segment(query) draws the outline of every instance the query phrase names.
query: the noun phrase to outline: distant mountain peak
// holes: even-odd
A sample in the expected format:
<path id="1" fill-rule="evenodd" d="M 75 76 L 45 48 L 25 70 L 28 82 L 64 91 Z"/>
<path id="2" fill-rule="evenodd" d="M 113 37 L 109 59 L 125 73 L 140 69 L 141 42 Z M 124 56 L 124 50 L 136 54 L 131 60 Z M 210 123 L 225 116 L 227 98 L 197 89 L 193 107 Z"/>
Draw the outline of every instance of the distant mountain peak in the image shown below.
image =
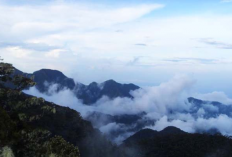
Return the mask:
<path id="1" fill-rule="evenodd" d="M 171 126 L 169 126 L 163 129 L 163 130 L 158 132 L 158 131 L 150 129 L 149 128 L 143 129 L 137 132 L 124 141 L 124 143 L 132 143 L 136 141 L 142 140 L 151 139 L 158 136 L 166 136 L 180 134 L 187 134 L 187 133 L 178 128 Z"/>
<path id="2" fill-rule="evenodd" d="M 131 94 L 130 95 L 130 91 L 132 91 L 141 88 L 133 84 L 121 84 L 112 79 L 111 79 L 101 83 L 99 83 L 93 82 L 86 86 L 82 86 L 76 90 L 76 94 L 79 99 L 82 99 L 84 104 L 88 104 L 89 105 L 94 103 L 104 96 L 106 96 L 110 98 L 111 99 L 118 97 L 124 97 L 133 98 Z"/>
<path id="3" fill-rule="evenodd" d="M 161 131 L 159 133 L 164 135 L 173 134 L 180 134 L 185 133 L 185 132 L 178 128 L 173 126 L 169 126 L 165 128 Z"/>
<path id="4" fill-rule="evenodd" d="M 188 100 L 190 103 L 194 103 L 195 105 L 204 104 L 212 104 L 216 106 L 223 105 L 223 104 L 217 101 L 211 101 L 196 99 L 198 98 L 189 97 Z"/>
<path id="5" fill-rule="evenodd" d="M 49 72 L 53 71 L 59 73 L 63 73 L 61 71 L 54 69 L 49 69 L 43 68 L 45 69 L 41 69 L 34 72 L 38 72 L 40 71 Z"/>
<path id="6" fill-rule="evenodd" d="M 133 86 L 138 89 L 140 88 L 140 87 L 132 83 L 125 84 L 127 83 L 123 84 L 119 83 L 116 81 L 112 79 L 110 79 L 102 83 L 105 84 L 116 84 L 124 86 Z"/>
<path id="7" fill-rule="evenodd" d="M 90 86 L 98 86 L 98 83 L 97 82 L 93 82 L 88 85 Z"/>
<path id="8" fill-rule="evenodd" d="M 60 88 L 59 90 L 64 89 L 62 88 L 74 89 L 75 85 L 76 87 L 74 80 L 66 76 L 61 72 L 57 70 L 47 69 L 43 69 L 33 72 L 34 80 L 37 84 L 36 83 L 36 88 L 41 92 L 47 92 L 47 91 L 49 87 L 44 84 L 46 82 L 52 84 L 59 84 Z"/>
<path id="9" fill-rule="evenodd" d="M 191 97 L 189 97 L 188 100 L 190 103 L 203 103 L 203 101 L 202 100 Z"/>
<path id="10" fill-rule="evenodd" d="M 36 71 L 32 74 L 41 74 L 42 73 L 50 76 L 57 77 L 67 78 L 63 73 L 57 70 L 49 69 L 42 69 L 37 71 Z"/>
<path id="11" fill-rule="evenodd" d="M 95 103 L 104 96 L 106 96 L 110 98 L 111 99 L 118 97 L 124 97 L 133 98 L 133 97 L 130 93 L 130 91 L 136 90 L 140 88 L 140 87 L 130 83 L 131 84 L 121 84 L 112 79 L 110 79 L 102 83 L 93 82 L 88 85 L 86 85 L 79 83 L 75 83 L 73 79 L 66 76 L 61 72 L 57 70 L 49 69 L 42 69 L 37 71 L 36 71 L 32 74 L 28 74 L 26 75 L 34 76 L 34 80 L 36 83 L 36 87 L 40 92 L 44 93 L 48 92 L 49 86 L 49 85 L 54 84 L 58 84 L 59 86 L 60 87 L 56 90 L 59 91 L 65 88 L 72 90 L 77 97 L 79 99 L 83 100 L 83 103 L 89 105 Z M 25 74 L 17 69 L 15 73 L 16 73 Z"/>
<path id="12" fill-rule="evenodd" d="M 115 80 L 111 79 L 108 80 L 103 83 L 117 83 Z"/>

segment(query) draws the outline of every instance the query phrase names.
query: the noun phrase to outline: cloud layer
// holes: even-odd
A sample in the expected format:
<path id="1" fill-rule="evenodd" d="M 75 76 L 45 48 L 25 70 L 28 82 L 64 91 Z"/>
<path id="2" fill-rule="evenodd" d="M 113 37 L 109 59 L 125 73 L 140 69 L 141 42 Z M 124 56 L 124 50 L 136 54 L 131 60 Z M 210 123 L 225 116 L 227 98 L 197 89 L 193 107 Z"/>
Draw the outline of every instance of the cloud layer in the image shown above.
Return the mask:
<path id="1" fill-rule="evenodd" d="M 101 2 L 65 1 L 54 0 L 46 1 L 0 1 L 0 56 L 23 71 L 32 72 L 41 68 L 48 68 L 60 70 L 73 77 L 80 82 L 87 83 L 94 81 L 101 82 L 112 78 L 122 82 L 133 82 L 142 86 L 152 85 L 156 85 L 176 74 L 183 73 L 192 73 L 209 78 L 212 73 L 219 72 L 224 76 L 231 71 L 232 63 L 230 50 L 231 44 L 230 36 L 232 36 L 230 29 L 232 27 L 230 14 L 222 14 L 213 8 L 209 7 L 215 3 L 221 8 L 226 5 L 218 1 L 209 3 L 204 11 L 197 10 L 192 13 L 181 14 L 176 14 L 175 8 L 183 12 L 185 7 L 181 7 L 170 2 L 163 4 L 158 4 L 145 1 L 126 3 L 115 2 L 114 4 Z M 177 57 L 183 61 L 173 62 Z M 190 7 L 191 3 L 185 3 L 186 7 Z M 199 39 L 208 39 L 203 42 L 199 42 Z"/>
<path id="2" fill-rule="evenodd" d="M 129 98 L 120 98 L 110 99 L 104 95 L 97 103 L 90 106 L 84 105 L 81 100 L 78 100 L 72 91 L 65 89 L 57 93 L 55 92 L 58 87 L 56 84 L 50 86 L 48 93 L 48 95 L 42 94 L 34 87 L 25 92 L 29 94 L 44 98 L 48 101 L 51 101 L 63 106 L 67 106 L 81 112 L 82 116 L 86 117 L 93 112 L 98 112 L 111 115 L 138 115 L 143 112 L 146 113 L 140 121 L 143 123 L 148 120 L 154 121 L 155 125 L 148 124 L 145 127 L 160 131 L 161 130 L 168 126 L 175 126 L 187 132 L 193 133 L 196 132 L 207 132 L 211 130 L 216 130 L 223 134 L 232 135 L 232 111 L 231 113 L 227 111 L 226 106 L 230 106 L 231 110 L 231 99 L 221 92 L 215 92 L 207 94 L 194 94 L 191 90 L 196 81 L 184 75 L 176 76 L 168 82 L 163 83 L 158 86 L 150 87 L 133 91 L 131 93 L 134 98 L 133 100 Z M 122 123 L 111 122 L 103 125 L 98 122 L 98 124 L 93 124 L 96 126 L 107 136 L 112 140 L 118 143 L 134 133 L 135 131 L 136 124 L 130 125 L 120 124 Z M 188 98 L 194 95 L 209 101 L 198 104 L 194 103 L 188 101 Z M 220 101 L 227 104 L 211 104 L 210 101 Z M 102 119 L 100 120 L 104 121 L 107 119 Z"/>

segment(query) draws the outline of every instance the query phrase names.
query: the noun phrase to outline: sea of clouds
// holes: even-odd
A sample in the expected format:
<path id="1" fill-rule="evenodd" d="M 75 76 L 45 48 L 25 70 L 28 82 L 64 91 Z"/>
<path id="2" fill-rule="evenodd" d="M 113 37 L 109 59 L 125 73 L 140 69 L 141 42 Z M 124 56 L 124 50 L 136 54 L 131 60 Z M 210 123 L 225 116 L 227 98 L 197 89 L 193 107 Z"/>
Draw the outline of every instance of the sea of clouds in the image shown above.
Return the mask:
<path id="1" fill-rule="evenodd" d="M 41 97 L 48 101 L 53 102 L 59 105 L 69 107 L 78 111 L 84 118 L 93 112 L 98 112 L 111 115 L 135 115 L 144 112 L 143 119 L 145 120 L 149 119 L 155 121 L 154 125 L 148 125 L 144 128 L 150 128 L 159 131 L 169 126 L 175 126 L 189 133 L 202 132 L 207 132 L 211 130 L 216 130 L 225 135 L 232 135 L 232 111 L 228 111 L 228 109 L 232 109 L 232 100 L 222 92 L 214 92 L 205 94 L 193 93 L 192 89 L 196 81 L 185 75 L 179 75 L 166 82 L 163 83 L 158 86 L 141 88 L 130 93 L 135 99 L 125 98 L 119 98 L 111 99 L 106 96 L 104 96 L 94 104 L 90 106 L 84 104 L 76 97 L 74 92 L 68 89 L 64 89 L 58 92 L 57 93 L 58 84 L 51 84 L 47 93 L 41 93 L 34 87 L 24 91 L 25 93 L 39 97 Z M 121 143 L 126 138 L 133 134 L 135 131 L 130 131 L 132 126 L 113 122 L 105 125 L 99 125 L 98 129 L 107 136 L 108 135 L 111 139 L 117 143 Z M 197 105 L 188 101 L 188 97 L 195 97 L 203 100 L 207 100 L 207 103 Z M 218 101 L 222 103 L 215 105 L 211 104 L 212 101 Z M 121 132 L 112 138 L 112 132 Z M 227 110 L 225 113 L 224 110 Z"/>

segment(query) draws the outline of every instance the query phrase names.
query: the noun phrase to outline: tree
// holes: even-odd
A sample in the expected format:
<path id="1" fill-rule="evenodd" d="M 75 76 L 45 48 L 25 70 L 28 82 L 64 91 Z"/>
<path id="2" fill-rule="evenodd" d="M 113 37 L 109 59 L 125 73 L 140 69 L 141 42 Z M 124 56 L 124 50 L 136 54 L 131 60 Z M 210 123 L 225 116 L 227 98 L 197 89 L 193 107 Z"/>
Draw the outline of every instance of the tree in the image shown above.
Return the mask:
<path id="1" fill-rule="evenodd" d="M 13 75 L 12 77 L 12 73 L 13 73 L 15 69 L 12 65 L 12 64 L 1 62 L 3 61 L 0 57 L 0 81 L 1 85 L 2 85 L 7 82 L 11 82 L 15 85 L 15 89 L 13 90 L 17 90 L 19 93 L 20 94 L 22 90 L 26 88 L 26 87 L 30 87 L 35 85 L 35 82 L 31 79 L 33 78 L 28 78 L 21 75 Z"/>
<path id="2" fill-rule="evenodd" d="M 37 127 L 32 123 L 36 124 L 36 122 L 44 117 L 44 116 L 56 114 L 56 110 L 55 105 L 48 105 L 44 99 L 30 96 L 22 93 L 22 90 L 28 87 L 34 86 L 35 82 L 30 78 L 25 77 L 22 75 L 12 75 L 15 69 L 12 65 L 8 63 L 4 63 L 0 56 L 0 156 L 7 157 L 14 157 L 14 155 L 18 157 L 42 157 L 51 157 L 49 156 L 60 157 L 64 156 L 71 157 L 79 157 L 79 152 L 78 148 L 64 140 L 61 136 L 55 136 L 48 130 L 41 128 Z M 4 85 L 8 83 L 14 84 L 13 88 L 9 88 Z"/>

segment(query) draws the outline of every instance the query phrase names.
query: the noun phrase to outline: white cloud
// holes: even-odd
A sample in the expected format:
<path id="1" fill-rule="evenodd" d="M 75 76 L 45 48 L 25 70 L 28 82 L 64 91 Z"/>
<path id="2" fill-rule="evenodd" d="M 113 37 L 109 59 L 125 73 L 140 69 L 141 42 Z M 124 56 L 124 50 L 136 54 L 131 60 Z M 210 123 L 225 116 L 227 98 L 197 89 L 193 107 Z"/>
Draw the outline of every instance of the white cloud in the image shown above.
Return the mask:
<path id="1" fill-rule="evenodd" d="M 194 129 L 192 121 L 184 121 L 177 119 L 170 121 L 169 121 L 167 116 L 163 116 L 163 117 L 159 119 L 156 123 L 154 127 L 149 127 L 155 130 L 160 131 L 169 126 L 174 126 L 181 129 L 186 132 L 193 133 L 195 132 L 195 129 Z"/>
<path id="2" fill-rule="evenodd" d="M 204 115 L 206 113 L 204 109 L 202 108 L 200 108 L 197 112 L 197 114 L 199 117 Z"/>
<path id="3" fill-rule="evenodd" d="M 50 86 L 48 90 L 49 96 L 39 93 L 34 87 L 27 91 L 25 91 L 26 93 L 40 97 L 44 97 L 46 100 L 54 102 L 61 105 L 69 106 L 72 108 L 76 109 L 82 113 L 82 108 L 84 109 L 83 116 L 89 111 L 95 111 L 113 115 L 130 114 L 137 114 L 145 111 L 148 113 L 147 117 L 154 119 L 158 119 L 164 115 L 167 115 L 171 111 L 179 112 L 188 111 L 192 104 L 187 103 L 186 99 L 190 94 L 189 92 L 192 86 L 194 85 L 195 81 L 188 77 L 183 75 L 184 76 L 177 76 L 169 81 L 158 86 L 150 87 L 144 89 L 140 89 L 136 90 L 131 93 L 135 99 L 125 98 L 121 98 L 119 97 L 112 100 L 105 96 L 97 102 L 91 106 L 87 106 L 82 104 L 81 100 L 77 99 L 72 91 L 65 89 L 57 93 L 56 92 L 58 87 L 59 86 L 55 84 Z M 191 117 L 184 115 L 179 114 L 179 118 L 180 116 L 183 121 L 186 117 L 191 119 Z M 88 109 L 84 108 L 87 107 Z"/>
<path id="4" fill-rule="evenodd" d="M 42 36 L 40 35 L 52 34 L 57 32 L 62 33 L 63 31 L 68 32 L 73 29 L 76 30 L 80 29 L 84 30 L 97 28 L 104 27 L 108 27 L 117 24 L 129 22 L 139 18 L 147 14 L 156 9 L 164 7 L 158 4 L 147 5 L 129 6 L 117 8 L 117 7 L 110 8 L 106 6 L 97 6 L 99 5 L 90 6 L 84 5 L 80 3 L 62 3 L 53 3 L 49 5 L 36 6 L 30 5 L 14 6 L 10 6 L 4 5 L 0 6 L 1 14 L 1 18 L 8 19 L 2 27 L 9 30 L 10 35 L 22 35 L 28 37 L 34 37 L 37 35 Z"/>
<path id="5" fill-rule="evenodd" d="M 134 99 L 124 98 L 116 98 L 112 100 L 106 97 L 101 98 L 97 103 L 90 106 L 82 104 L 82 100 L 77 99 L 72 90 L 65 89 L 56 93 L 58 85 L 54 84 L 49 86 L 49 95 L 39 93 L 34 87 L 24 91 L 28 94 L 34 95 L 56 103 L 63 106 L 67 106 L 80 112 L 83 117 L 87 117 L 91 111 L 114 115 L 133 114 L 137 114 L 145 111 L 148 114 L 143 117 L 145 119 L 154 120 L 155 125 L 145 127 L 150 128 L 158 131 L 162 130 L 168 126 L 175 126 L 187 132 L 193 133 L 199 131 L 208 131 L 215 128 L 223 134 L 232 135 L 231 115 L 225 115 L 219 112 L 219 108 L 208 104 L 202 104 L 194 113 L 193 110 L 197 107 L 187 102 L 187 98 L 191 95 L 191 89 L 195 82 L 195 80 L 183 75 L 181 76 L 177 76 L 169 81 L 156 86 L 143 89 L 139 89 L 130 93 L 134 96 Z M 118 143 L 133 133 L 131 130 L 132 126 L 113 122 L 106 125 L 99 125 L 99 129 L 110 139 Z M 114 132 L 121 133 L 115 137 Z M 210 116 L 210 115 L 215 112 L 218 114 Z M 97 123 L 100 124 L 99 120 Z"/>
<path id="6" fill-rule="evenodd" d="M 211 105 L 213 104 L 204 104 L 203 108 L 206 110 L 210 111 L 211 112 L 218 112 L 219 110 L 220 109 L 216 106 Z"/>
<path id="7" fill-rule="evenodd" d="M 194 133 L 197 131 L 206 132 L 212 129 L 216 129 L 221 133 L 225 135 L 232 135 L 232 123 L 231 125 L 232 118 L 225 115 L 219 115 L 218 117 L 205 119 L 206 118 L 197 118 L 196 120 L 192 120 L 184 121 L 177 119 L 179 118 L 172 120 L 168 120 L 168 118 L 167 116 L 163 116 L 163 117 L 159 119 L 153 127 L 148 127 L 155 130 L 160 131 L 169 126 L 174 126 L 186 132 L 193 133 Z"/>
<path id="8" fill-rule="evenodd" d="M 196 123 L 195 125 L 196 129 L 201 129 L 199 130 L 207 131 L 211 129 L 218 129 L 218 131 L 225 135 L 232 135 L 232 122 L 231 124 L 232 118 L 225 115 L 219 115 L 218 117 L 214 118 L 205 119 L 201 118 L 197 119 Z"/>
<path id="9" fill-rule="evenodd" d="M 25 49 L 23 49 L 19 47 L 8 47 L 4 50 L 6 51 L 12 55 L 17 58 L 27 58 L 32 52 Z"/>
<path id="10" fill-rule="evenodd" d="M 159 120 L 163 115 L 169 115 L 169 111 L 173 111 L 180 112 L 185 110 L 187 111 L 190 106 L 190 104 L 184 102 L 186 98 L 186 94 L 189 88 L 194 84 L 194 80 L 193 80 L 188 77 L 183 75 L 184 76 L 177 76 L 169 81 L 158 86 L 142 89 L 137 90 L 131 93 L 134 97 L 134 100 L 127 98 L 116 98 L 112 100 L 106 97 L 104 97 L 97 102 L 97 103 L 90 106 L 82 104 L 82 101 L 76 98 L 73 91 L 65 89 L 56 93 L 57 89 L 60 86 L 56 84 L 48 84 L 46 81 L 45 84 L 49 87 L 48 91 L 48 95 L 42 94 L 34 87 L 24 91 L 25 93 L 39 97 L 43 97 L 45 100 L 50 101 L 63 106 L 67 106 L 80 112 L 83 117 L 87 117 L 89 113 L 94 111 L 113 115 L 132 114 L 136 114 L 140 113 L 144 111 L 150 114 L 150 119 Z M 100 125 L 100 131 L 106 135 L 110 139 L 114 141 L 119 144 L 124 139 L 133 134 L 133 131 L 131 131 L 135 126 L 131 126 L 117 123 L 113 122 L 106 125 Z M 179 114 L 182 120 L 187 118 L 188 120 L 192 118 L 189 114 L 189 116 Z M 113 135 L 116 132 L 121 132 L 118 136 Z M 157 117 L 154 119 L 154 112 L 157 112 Z"/>
<path id="11" fill-rule="evenodd" d="M 107 134 L 108 134 L 113 131 L 118 130 L 122 128 L 123 127 L 118 124 L 114 122 L 112 123 L 110 123 L 106 125 L 101 127 L 100 130 L 102 133 Z"/>
<path id="12" fill-rule="evenodd" d="M 49 52 L 48 52 L 44 55 L 47 57 L 59 58 L 60 57 L 60 53 L 65 52 L 64 50 L 60 49 L 57 49 L 53 50 Z"/>
<path id="13" fill-rule="evenodd" d="M 123 140 L 124 140 L 134 134 L 134 132 L 128 131 L 128 126 L 127 126 L 123 124 L 118 124 L 114 122 L 113 122 L 99 128 L 100 131 L 104 134 L 108 136 L 108 138 L 112 138 L 110 139 L 112 140 L 117 144 L 122 144 Z M 117 132 L 121 132 L 118 136 L 114 137 L 110 137 L 113 136 L 111 135 Z"/>
<path id="14" fill-rule="evenodd" d="M 16 55 L 9 53 L 2 47 L 0 54 L 5 60 L 12 63 L 18 68 L 27 72 L 32 72 L 42 68 L 54 68 L 60 70 L 69 75 L 75 76 L 78 81 L 85 83 L 89 83 L 93 81 L 104 81 L 111 78 L 116 79 L 121 82 L 133 82 L 139 84 L 157 84 L 171 76 L 181 73 L 193 73 L 197 75 L 207 75 L 209 72 L 214 73 L 220 71 L 226 74 L 231 70 L 232 64 L 232 54 L 228 53 L 228 49 L 219 50 L 212 46 L 196 41 L 196 39 L 203 38 L 212 38 L 218 41 L 230 44 L 231 30 L 231 16 L 227 15 L 200 14 L 180 16 L 155 16 L 157 9 L 164 7 L 164 5 L 158 4 L 144 4 L 116 6 L 92 3 L 82 3 L 74 2 L 70 3 L 66 1 L 58 2 L 53 2 L 36 5 L 0 5 L 0 41 L 11 43 L 24 43 L 21 47 L 25 51 L 31 51 L 30 58 L 23 57 L 19 62 Z M 189 59 L 182 62 L 174 62 L 166 61 L 177 57 L 183 58 L 201 58 L 209 61 L 204 61 Z M 134 58 L 138 58 L 139 56 L 143 56 L 136 62 L 129 64 Z M 136 46 L 137 43 L 142 43 L 148 46 Z M 41 45 L 48 45 L 46 49 L 41 49 Z M 60 49 L 66 52 L 53 52 L 57 49 Z M 25 44 L 37 43 L 31 46 L 25 46 Z"/>
<path id="15" fill-rule="evenodd" d="M 135 114 L 144 111 L 148 113 L 153 113 L 157 112 L 156 117 L 161 117 L 159 116 L 167 114 L 171 111 L 181 111 L 189 109 L 191 105 L 185 102 L 186 98 L 188 94 L 188 90 L 192 87 L 195 81 L 186 76 L 182 76 L 176 76 L 169 81 L 158 86 L 150 87 L 145 88 L 136 90 L 131 93 L 134 98 L 134 100 L 127 98 L 116 98 L 111 100 L 106 97 L 104 97 L 98 101 L 95 105 L 99 110 L 101 112 L 102 112 L 114 115 L 123 114 Z M 149 115 L 152 116 L 154 115 Z"/>
<path id="16" fill-rule="evenodd" d="M 232 103 L 232 99 L 227 96 L 224 92 L 220 92 L 216 91 L 215 92 L 203 94 L 195 94 L 194 97 L 204 100 L 209 101 L 215 101 L 220 102 L 226 105 L 231 105 Z"/>
<path id="17" fill-rule="evenodd" d="M 73 92 L 71 90 L 67 89 L 65 89 L 57 93 L 55 92 L 58 87 L 58 85 L 56 84 L 52 84 L 51 86 L 50 84 L 48 91 L 49 95 L 41 93 L 34 87 L 33 87 L 28 90 L 23 91 L 28 94 L 43 98 L 47 101 L 55 103 L 62 106 L 69 107 L 76 110 L 81 113 L 84 118 L 90 111 L 94 111 L 94 108 L 91 107 L 86 105 L 83 105 L 81 100 L 77 99 Z"/>

